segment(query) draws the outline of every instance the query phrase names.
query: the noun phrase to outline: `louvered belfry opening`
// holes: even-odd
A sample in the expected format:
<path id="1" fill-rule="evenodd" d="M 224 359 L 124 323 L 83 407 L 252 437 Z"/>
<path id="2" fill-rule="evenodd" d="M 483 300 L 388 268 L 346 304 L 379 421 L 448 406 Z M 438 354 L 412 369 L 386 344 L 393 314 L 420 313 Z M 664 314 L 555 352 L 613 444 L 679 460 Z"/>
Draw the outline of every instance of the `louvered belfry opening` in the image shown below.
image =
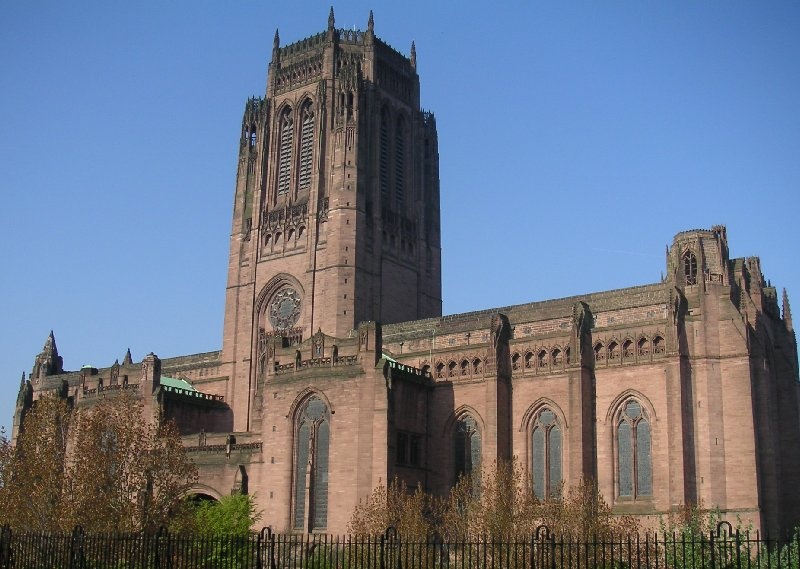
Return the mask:
<path id="1" fill-rule="evenodd" d="M 309 189 L 311 185 L 311 179 L 314 137 L 314 112 L 312 104 L 308 103 L 303 107 L 302 114 L 302 120 L 300 136 L 300 150 L 299 165 L 298 190 L 304 190 Z"/>
<path id="2" fill-rule="evenodd" d="M 287 108 L 281 115 L 280 124 L 279 160 L 278 169 L 278 175 L 277 194 L 282 195 L 286 194 L 290 191 L 291 177 L 291 169 L 293 145 L 293 123 L 291 109 Z"/>

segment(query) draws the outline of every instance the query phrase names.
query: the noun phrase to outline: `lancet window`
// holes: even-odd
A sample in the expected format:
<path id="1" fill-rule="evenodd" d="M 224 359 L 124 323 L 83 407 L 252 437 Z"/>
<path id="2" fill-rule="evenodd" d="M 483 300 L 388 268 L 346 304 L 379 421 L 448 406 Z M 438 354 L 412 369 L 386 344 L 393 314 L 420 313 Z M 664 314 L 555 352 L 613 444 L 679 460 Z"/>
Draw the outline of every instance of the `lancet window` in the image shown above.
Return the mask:
<path id="1" fill-rule="evenodd" d="M 686 250 L 683 256 L 683 261 L 685 281 L 687 285 L 693 285 L 697 284 L 697 258 L 691 250 Z"/>
<path id="2" fill-rule="evenodd" d="M 405 197 L 405 125 L 402 117 L 400 117 L 397 122 L 395 133 L 394 161 L 395 187 L 395 202 L 397 207 L 401 212 L 404 205 Z"/>
<path id="3" fill-rule="evenodd" d="M 623 405 L 617 424 L 617 451 L 618 492 L 620 497 L 626 498 L 652 497 L 652 466 L 650 425 L 641 404 L 633 399 L 629 399 Z"/>
<path id="4" fill-rule="evenodd" d="M 295 425 L 293 504 L 293 528 L 310 531 L 327 528 L 330 424 L 328 407 L 316 395 L 307 399 L 298 412 Z"/>
<path id="5" fill-rule="evenodd" d="M 384 205 L 388 203 L 390 170 L 389 172 L 389 138 L 390 120 L 388 110 L 384 109 L 381 115 L 379 146 L 379 182 L 382 201 Z"/>
<path id="6" fill-rule="evenodd" d="M 277 195 L 283 195 L 289 192 L 291 181 L 291 169 L 293 149 L 293 122 L 291 109 L 286 109 L 281 115 L 279 122 L 279 149 L 278 170 Z"/>
<path id="7" fill-rule="evenodd" d="M 299 165 L 298 190 L 304 190 L 310 188 L 312 175 L 312 164 L 314 140 L 314 113 L 312 103 L 307 103 L 303 108 L 301 114 L 300 149 Z"/>
<path id="8" fill-rule="evenodd" d="M 532 461 L 531 468 L 534 493 L 541 500 L 558 496 L 560 491 L 562 478 L 562 430 L 554 412 L 548 408 L 544 408 L 537 413 L 534 421 L 531 438 L 531 451 Z"/>
<path id="9" fill-rule="evenodd" d="M 471 415 L 465 415 L 456 422 L 455 429 L 455 472 L 456 480 L 460 477 L 479 473 L 481 462 L 481 435 L 476 421 Z"/>

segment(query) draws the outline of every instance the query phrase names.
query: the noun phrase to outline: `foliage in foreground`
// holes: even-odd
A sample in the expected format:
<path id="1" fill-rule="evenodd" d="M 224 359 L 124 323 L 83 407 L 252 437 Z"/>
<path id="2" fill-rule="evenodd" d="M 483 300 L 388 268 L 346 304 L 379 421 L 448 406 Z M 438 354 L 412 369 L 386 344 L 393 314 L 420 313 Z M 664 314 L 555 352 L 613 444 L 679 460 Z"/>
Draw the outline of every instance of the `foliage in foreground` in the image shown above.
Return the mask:
<path id="1" fill-rule="evenodd" d="M 188 515 L 180 516 L 169 525 L 170 531 L 178 533 L 192 533 L 207 536 L 247 536 L 261 519 L 262 515 L 256 508 L 254 495 L 235 494 L 222 497 L 219 501 L 207 500 L 196 501 L 187 499 L 182 505 Z"/>
<path id="2" fill-rule="evenodd" d="M 501 461 L 484 470 L 479 477 L 462 477 L 446 497 L 437 497 L 425 493 L 420 489 L 410 489 L 401 481 L 396 479 L 387 486 L 379 485 L 368 498 L 357 506 L 349 524 L 350 532 L 360 535 L 377 535 L 392 525 L 402 535 L 412 539 L 424 539 L 435 533 L 445 541 L 478 540 L 486 536 L 509 540 L 533 535 L 541 524 L 545 524 L 554 534 L 575 539 L 591 535 L 602 536 L 620 535 L 639 531 L 638 526 L 633 518 L 613 515 L 610 507 L 592 482 L 583 482 L 575 487 L 562 489 L 561 497 L 540 501 L 524 481 L 528 479 L 518 461 L 505 462 Z"/>
<path id="3" fill-rule="evenodd" d="M 101 399 L 94 407 L 71 410 L 62 398 L 42 397 L 27 415 L 15 449 L 7 453 L 7 465 L 0 468 L 3 484 L 0 490 L 0 525 L 7 524 L 11 529 L 47 532 L 69 531 L 78 524 L 88 532 L 153 530 L 170 521 L 185 492 L 196 481 L 197 471 L 183 449 L 177 428 L 171 423 L 162 424 L 145 416 L 141 401 L 126 393 L 112 398 Z"/>

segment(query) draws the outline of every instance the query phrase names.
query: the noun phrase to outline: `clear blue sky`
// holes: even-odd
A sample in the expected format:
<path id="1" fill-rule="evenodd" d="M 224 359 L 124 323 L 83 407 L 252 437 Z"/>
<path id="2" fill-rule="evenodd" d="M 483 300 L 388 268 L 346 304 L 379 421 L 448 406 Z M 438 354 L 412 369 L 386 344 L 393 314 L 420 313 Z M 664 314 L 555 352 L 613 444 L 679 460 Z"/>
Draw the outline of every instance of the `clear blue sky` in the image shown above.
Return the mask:
<path id="1" fill-rule="evenodd" d="M 726 223 L 732 256 L 760 255 L 765 274 L 775 286 L 787 288 L 800 316 L 800 272 L 797 261 L 800 172 L 800 4 L 796 2 L 636 2 L 460 2 L 351 2 L 335 6 L 337 27 L 364 28 L 372 7 L 377 35 L 406 54 L 416 40 L 423 106 L 436 112 L 440 143 L 445 313 L 452 313 L 656 282 L 664 269 L 664 248 L 680 230 Z M 165 357 L 220 348 L 227 250 L 241 114 L 248 95 L 262 95 L 275 28 L 287 44 L 326 28 L 329 2 L 0 2 L 0 299 L 0 423 L 10 426 L 20 375 L 29 369 L 52 327 L 67 369 L 110 365 L 130 347 L 137 362 L 150 350 Z"/>

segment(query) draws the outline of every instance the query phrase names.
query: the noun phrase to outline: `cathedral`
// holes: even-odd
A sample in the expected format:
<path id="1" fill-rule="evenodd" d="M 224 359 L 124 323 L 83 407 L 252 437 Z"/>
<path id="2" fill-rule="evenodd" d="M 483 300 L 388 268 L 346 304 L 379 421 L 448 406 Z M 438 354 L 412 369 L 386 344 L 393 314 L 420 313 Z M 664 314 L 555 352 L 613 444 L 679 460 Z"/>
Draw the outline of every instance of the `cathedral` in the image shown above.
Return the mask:
<path id="1" fill-rule="evenodd" d="M 275 34 L 264 97 L 245 101 L 233 205 L 222 347 L 219 351 L 162 359 L 152 353 L 135 363 L 130 353 L 110 367 L 65 371 L 52 332 L 20 390 L 13 429 L 16 436 L 26 411 L 44 394 L 55 392 L 78 408 L 127 389 L 143 399 L 146 408 L 178 423 L 187 450 L 200 469 L 195 494 L 216 499 L 235 492 L 254 494 L 265 523 L 278 531 L 344 533 L 355 506 L 379 484 L 397 478 L 435 494 L 445 494 L 461 476 L 515 457 L 528 473 L 525 482 L 543 500 L 582 480 L 593 480 L 616 513 L 635 515 L 647 524 L 685 504 L 702 504 L 771 532 L 793 527 L 800 521 L 800 402 L 797 350 L 788 300 L 764 279 L 758 257 L 732 258 L 725 226 L 680 231 L 667 250 L 662 282 L 442 317 L 439 166 L 436 117 L 422 110 L 414 44 L 407 57 L 376 37 L 371 13 L 365 31 L 336 28 L 332 9 L 325 31 L 284 46 Z"/>

